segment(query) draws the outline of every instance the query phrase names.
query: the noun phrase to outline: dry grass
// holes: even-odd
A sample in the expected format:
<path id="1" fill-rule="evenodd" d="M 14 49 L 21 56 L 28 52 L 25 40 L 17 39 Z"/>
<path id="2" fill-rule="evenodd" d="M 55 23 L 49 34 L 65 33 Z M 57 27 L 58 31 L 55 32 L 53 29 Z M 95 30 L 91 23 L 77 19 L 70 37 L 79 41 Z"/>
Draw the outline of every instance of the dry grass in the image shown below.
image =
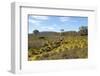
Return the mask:
<path id="1" fill-rule="evenodd" d="M 48 60 L 63 59 L 72 59 L 83 58 L 87 58 L 88 56 L 88 47 L 87 36 L 64 36 L 62 39 L 58 36 L 49 36 L 45 37 L 42 39 L 38 37 L 34 36 L 30 36 L 28 39 L 28 59 L 29 61 L 36 60 Z"/>

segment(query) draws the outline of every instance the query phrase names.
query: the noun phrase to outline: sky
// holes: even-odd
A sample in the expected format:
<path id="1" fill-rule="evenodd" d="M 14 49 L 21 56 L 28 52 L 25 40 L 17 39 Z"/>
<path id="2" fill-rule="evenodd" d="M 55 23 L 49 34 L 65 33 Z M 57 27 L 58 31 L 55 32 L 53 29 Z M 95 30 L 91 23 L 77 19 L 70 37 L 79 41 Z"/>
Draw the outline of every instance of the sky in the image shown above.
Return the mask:
<path id="1" fill-rule="evenodd" d="M 62 28 L 63 29 L 65 30 L 63 31 L 78 31 L 80 26 L 88 26 L 88 17 L 84 17 L 74 16 L 47 16 L 33 15 L 29 15 L 28 20 L 28 25 L 29 29 L 28 33 L 32 33 L 34 29 L 35 30 L 39 30 L 39 32 L 45 31 L 49 31 L 60 32 Z"/>

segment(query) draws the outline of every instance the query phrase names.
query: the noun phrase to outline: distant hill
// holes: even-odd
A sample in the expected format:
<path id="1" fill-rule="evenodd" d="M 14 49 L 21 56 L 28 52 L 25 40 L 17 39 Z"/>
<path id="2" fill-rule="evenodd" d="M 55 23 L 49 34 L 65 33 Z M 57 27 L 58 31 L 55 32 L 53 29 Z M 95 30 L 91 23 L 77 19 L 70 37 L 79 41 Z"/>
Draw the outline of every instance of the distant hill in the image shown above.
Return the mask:
<path id="1" fill-rule="evenodd" d="M 59 32 L 55 32 L 49 31 L 43 31 L 45 32 L 40 32 L 39 35 L 42 36 L 50 36 L 59 35 Z"/>
<path id="2" fill-rule="evenodd" d="M 44 32 L 39 32 L 39 34 L 37 35 L 42 36 L 56 36 L 60 35 L 60 32 L 48 31 L 42 31 Z M 79 33 L 75 31 L 66 31 L 62 33 L 64 34 L 62 35 L 68 35 L 66 36 L 70 35 L 74 36 L 75 35 L 79 35 Z M 31 33 L 32 34 L 28 34 L 30 35 L 28 36 L 35 35 Z"/>

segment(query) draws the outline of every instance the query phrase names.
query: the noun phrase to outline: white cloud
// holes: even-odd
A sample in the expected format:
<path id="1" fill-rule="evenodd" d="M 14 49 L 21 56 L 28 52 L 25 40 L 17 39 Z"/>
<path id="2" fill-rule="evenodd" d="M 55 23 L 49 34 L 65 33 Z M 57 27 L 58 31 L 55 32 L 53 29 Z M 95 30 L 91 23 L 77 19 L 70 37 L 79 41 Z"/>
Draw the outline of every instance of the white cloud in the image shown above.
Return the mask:
<path id="1" fill-rule="evenodd" d="M 40 25 L 41 21 L 30 19 L 29 18 L 29 23 L 31 23 L 35 25 Z"/>
<path id="2" fill-rule="evenodd" d="M 33 18 L 39 20 L 48 20 L 48 16 L 30 16 Z"/>
<path id="3" fill-rule="evenodd" d="M 54 27 L 50 27 L 46 29 L 52 30 L 56 29 Z"/>
<path id="4" fill-rule="evenodd" d="M 70 17 L 61 17 L 59 18 L 61 22 L 69 21 L 70 19 Z"/>
<path id="5" fill-rule="evenodd" d="M 57 27 L 58 25 L 57 24 L 53 24 L 52 26 Z"/>
<path id="6" fill-rule="evenodd" d="M 45 26 L 40 28 L 43 28 L 41 29 L 48 30 L 55 30 L 55 28 L 53 27 L 47 26 L 49 27 Z"/>
<path id="7" fill-rule="evenodd" d="M 61 17 L 59 18 L 61 22 L 78 22 L 78 20 L 74 19 L 73 19 L 70 17 Z"/>
<path id="8" fill-rule="evenodd" d="M 30 16 L 29 19 L 29 23 L 32 23 L 34 25 L 40 26 L 43 20 L 47 20 L 48 18 L 48 16 Z"/>

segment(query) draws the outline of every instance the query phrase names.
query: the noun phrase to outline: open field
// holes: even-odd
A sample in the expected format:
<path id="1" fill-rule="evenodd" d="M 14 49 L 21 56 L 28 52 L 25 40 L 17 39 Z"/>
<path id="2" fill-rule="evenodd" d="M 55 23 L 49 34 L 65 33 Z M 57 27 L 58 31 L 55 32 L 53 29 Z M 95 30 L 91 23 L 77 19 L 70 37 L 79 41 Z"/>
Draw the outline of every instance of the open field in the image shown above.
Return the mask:
<path id="1" fill-rule="evenodd" d="M 29 61 L 36 60 L 48 60 L 63 59 L 74 59 L 83 58 L 87 58 L 88 56 L 88 41 L 87 36 L 73 35 L 69 36 L 71 35 L 65 35 L 61 36 L 58 34 L 54 34 L 50 35 L 49 33 L 49 35 L 41 36 L 36 36 L 33 34 L 29 34 L 28 37 L 28 59 Z"/>

